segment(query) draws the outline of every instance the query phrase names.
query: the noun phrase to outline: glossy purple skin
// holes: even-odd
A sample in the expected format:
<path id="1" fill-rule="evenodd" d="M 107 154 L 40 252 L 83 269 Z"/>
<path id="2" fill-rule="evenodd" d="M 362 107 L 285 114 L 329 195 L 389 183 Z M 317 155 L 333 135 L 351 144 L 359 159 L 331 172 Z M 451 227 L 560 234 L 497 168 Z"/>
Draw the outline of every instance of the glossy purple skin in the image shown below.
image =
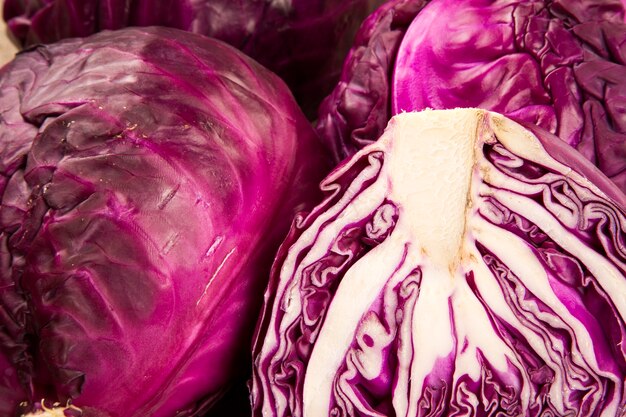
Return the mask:
<path id="1" fill-rule="evenodd" d="M 117 29 L 129 26 L 166 26 L 190 31 L 223 40 L 251 56 L 281 76 L 291 88 L 300 103 L 307 106 L 313 115 L 322 98 L 329 93 L 338 78 L 343 60 L 355 33 L 362 21 L 380 0 L 180 0 L 5 0 L 4 18 L 15 37 L 25 46 L 41 43 L 50 43 L 64 38 L 85 36 L 107 29 Z"/>
<path id="2" fill-rule="evenodd" d="M 291 217 L 317 195 L 317 182 L 327 171 L 327 159 L 315 134 L 282 80 L 225 43 L 179 30 L 163 28 L 132 28 L 41 46 L 21 54 L 0 72 L 0 242 L 3 249 L 0 267 L 0 310 L 12 313 L 0 316 L 0 349 L 16 363 L 28 395 L 19 400 L 64 402 L 69 398 L 90 417 L 191 416 L 210 408 L 223 391 L 248 371 L 249 345 L 273 255 L 288 228 Z"/>
<path id="3" fill-rule="evenodd" d="M 337 161 L 345 158 L 380 136 L 389 118 L 398 112 L 431 108 L 479 107 L 503 113 L 517 120 L 537 123 L 579 150 L 622 189 L 626 191 L 626 63 L 624 10 L 620 0 L 560 0 L 547 3 L 543 0 L 524 1 L 502 0 L 491 2 L 484 0 L 395 0 L 384 5 L 366 20 L 345 63 L 341 79 L 333 92 L 321 105 L 317 129 L 333 149 Z"/>

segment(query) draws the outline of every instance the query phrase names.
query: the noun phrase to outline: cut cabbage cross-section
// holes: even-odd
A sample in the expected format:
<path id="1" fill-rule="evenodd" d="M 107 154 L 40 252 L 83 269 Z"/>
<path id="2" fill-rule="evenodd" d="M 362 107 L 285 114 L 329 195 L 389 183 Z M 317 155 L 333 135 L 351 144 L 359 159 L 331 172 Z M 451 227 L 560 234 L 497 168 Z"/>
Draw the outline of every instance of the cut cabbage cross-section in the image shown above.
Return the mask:
<path id="1" fill-rule="evenodd" d="M 397 114 L 381 137 L 338 168 L 321 184 L 328 196 L 310 215 L 298 219 L 278 255 L 256 339 L 252 396 L 255 416 L 307 417 L 336 416 L 539 416 L 616 417 L 625 413 L 626 339 L 626 198 L 619 189 L 571 148 L 537 127 L 523 126 L 499 114 L 477 109 L 457 109 Z"/>

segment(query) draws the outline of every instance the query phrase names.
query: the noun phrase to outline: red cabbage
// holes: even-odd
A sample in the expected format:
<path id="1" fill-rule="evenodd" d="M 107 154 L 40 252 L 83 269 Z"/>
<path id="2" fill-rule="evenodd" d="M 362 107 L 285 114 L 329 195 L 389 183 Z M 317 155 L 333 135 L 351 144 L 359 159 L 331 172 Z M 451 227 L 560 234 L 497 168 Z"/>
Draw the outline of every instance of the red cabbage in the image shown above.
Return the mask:
<path id="1" fill-rule="evenodd" d="M 592 164 L 558 138 L 530 123 L 525 127 L 501 115 L 476 108 L 405 113 L 394 116 L 381 138 L 359 151 L 321 182 L 326 198 L 308 215 L 298 217 L 274 264 L 255 341 L 252 395 L 254 417 L 399 416 L 416 417 L 537 416 L 616 417 L 626 413 L 626 196 Z"/>
<path id="2" fill-rule="evenodd" d="M 319 141 L 282 81 L 263 67 L 226 44 L 202 36 L 164 27 L 101 32 L 88 38 L 63 41 L 24 52 L 0 71 L 0 243 L 2 249 L 0 261 L 0 351 L 14 363 L 26 396 L 14 399 L 47 407 L 70 400 L 88 416 L 129 417 L 193 416 L 209 408 L 229 386 L 248 373 L 250 342 L 274 252 L 288 230 L 290 218 L 316 196 L 317 183 L 327 166 Z"/>

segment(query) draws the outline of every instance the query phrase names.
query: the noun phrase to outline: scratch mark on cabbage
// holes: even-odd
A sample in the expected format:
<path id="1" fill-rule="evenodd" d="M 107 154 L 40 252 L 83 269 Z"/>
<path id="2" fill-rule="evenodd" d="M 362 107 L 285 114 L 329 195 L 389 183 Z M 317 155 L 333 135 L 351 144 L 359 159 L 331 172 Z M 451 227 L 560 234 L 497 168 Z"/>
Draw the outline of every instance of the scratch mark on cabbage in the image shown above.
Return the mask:
<path id="1" fill-rule="evenodd" d="M 233 247 L 224 258 L 207 283 L 203 291 L 203 292 L 196 302 L 196 306 L 198 306 L 202 299 L 204 297 L 213 281 L 219 273 L 224 266 L 227 261 L 234 252 L 236 248 L 234 247 Z"/>

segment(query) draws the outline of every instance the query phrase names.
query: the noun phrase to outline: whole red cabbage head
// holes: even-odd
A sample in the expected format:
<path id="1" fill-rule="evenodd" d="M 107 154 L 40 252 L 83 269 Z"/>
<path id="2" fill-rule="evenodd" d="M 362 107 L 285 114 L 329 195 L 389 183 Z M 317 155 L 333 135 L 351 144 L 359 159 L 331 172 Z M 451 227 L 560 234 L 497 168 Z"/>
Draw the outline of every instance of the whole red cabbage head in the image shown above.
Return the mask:
<path id="1" fill-rule="evenodd" d="M 25 391 L 10 404 L 0 402 L 4 410 L 23 401 L 33 405 L 67 404 L 68 400 L 88 416 L 129 417 L 193 416 L 210 407 L 229 386 L 248 373 L 250 341 L 274 252 L 288 229 L 291 217 L 315 197 L 318 180 L 327 170 L 327 161 L 319 141 L 285 85 L 278 77 L 225 43 L 172 28 L 134 28 L 100 33 L 84 39 L 72 39 L 23 52 L 0 71 L 0 351 L 16 368 L 13 373 Z"/>

